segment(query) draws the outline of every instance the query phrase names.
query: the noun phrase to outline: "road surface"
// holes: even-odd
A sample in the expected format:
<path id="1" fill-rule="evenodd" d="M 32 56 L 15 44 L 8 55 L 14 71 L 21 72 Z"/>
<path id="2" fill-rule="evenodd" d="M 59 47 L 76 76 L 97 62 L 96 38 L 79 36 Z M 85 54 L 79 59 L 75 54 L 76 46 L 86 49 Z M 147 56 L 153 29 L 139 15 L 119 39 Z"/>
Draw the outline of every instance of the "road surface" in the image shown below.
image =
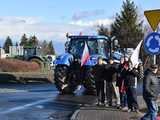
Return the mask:
<path id="1" fill-rule="evenodd" d="M 15 84 L 11 83 L 13 84 L 0 84 L 0 119 L 3 120 L 69 120 L 70 117 L 74 111 L 84 104 L 89 104 L 95 102 L 95 97 L 91 96 L 84 96 L 78 93 L 77 95 L 59 95 L 59 94 L 57 90 L 53 84 L 40 84 L 36 83 L 32 84 L 28 84 L 24 85 L 25 84 Z"/>

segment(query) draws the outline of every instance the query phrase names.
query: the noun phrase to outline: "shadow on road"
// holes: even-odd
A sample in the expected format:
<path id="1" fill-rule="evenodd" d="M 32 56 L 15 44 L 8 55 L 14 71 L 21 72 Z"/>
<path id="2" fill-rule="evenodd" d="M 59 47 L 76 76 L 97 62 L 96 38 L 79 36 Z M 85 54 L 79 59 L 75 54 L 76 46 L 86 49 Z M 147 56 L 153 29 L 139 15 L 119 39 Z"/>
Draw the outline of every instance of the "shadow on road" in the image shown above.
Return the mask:
<path id="1" fill-rule="evenodd" d="M 4 83 L 13 82 L 17 81 L 17 79 L 14 75 L 6 73 L 1 73 L 0 76 L 0 83 Z"/>
<path id="2" fill-rule="evenodd" d="M 70 118 L 73 114 L 75 111 L 76 110 L 85 105 L 90 105 L 94 103 L 95 103 L 96 99 L 96 97 L 95 96 L 83 95 L 62 95 L 58 94 L 54 100 L 55 101 L 53 101 L 49 103 L 47 103 L 50 110 L 51 109 L 57 110 L 51 114 L 50 117 L 51 119 L 56 120 L 70 120 Z"/>
<path id="3" fill-rule="evenodd" d="M 48 74 L 38 73 L 10 73 L 6 72 L 5 74 L 5 72 L 1 72 L 0 75 L 0 83 L 27 83 L 32 82 L 47 83 L 51 83 L 54 81 L 49 80 L 48 76 L 46 75 Z"/>

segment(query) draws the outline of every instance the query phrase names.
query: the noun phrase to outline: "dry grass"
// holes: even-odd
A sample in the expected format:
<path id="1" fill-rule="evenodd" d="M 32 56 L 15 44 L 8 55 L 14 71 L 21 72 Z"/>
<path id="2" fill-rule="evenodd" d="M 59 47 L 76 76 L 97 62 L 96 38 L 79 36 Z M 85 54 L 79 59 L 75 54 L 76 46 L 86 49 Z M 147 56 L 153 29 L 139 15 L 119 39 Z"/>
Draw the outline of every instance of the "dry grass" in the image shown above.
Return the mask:
<path id="1" fill-rule="evenodd" d="M 38 71 L 40 70 L 40 66 L 36 63 L 33 63 L 25 61 L 14 59 L 0 59 L 0 71 L 3 72 L 30 72 L 35 71 L 33 72 Z"/>

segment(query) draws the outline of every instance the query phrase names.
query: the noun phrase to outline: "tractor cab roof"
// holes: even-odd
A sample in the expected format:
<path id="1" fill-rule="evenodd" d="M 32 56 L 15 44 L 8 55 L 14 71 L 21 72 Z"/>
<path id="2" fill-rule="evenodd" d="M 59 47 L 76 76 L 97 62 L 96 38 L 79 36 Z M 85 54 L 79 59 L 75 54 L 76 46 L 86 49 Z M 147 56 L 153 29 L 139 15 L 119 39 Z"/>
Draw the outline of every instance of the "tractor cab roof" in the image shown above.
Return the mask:
<path id="1" fill-rule="evenodd" d="M 75 36 L 74 34 L 73 36 L 69 36 L 67 37 L 73 40 L 74 39 L 88 39 L 93 40 L 97 39 L 95 40 L 102 39 L 108 40 L 110 38 L 107 36 L 93 36 L 81 35 L 82 36 L 79 35 Z"/>

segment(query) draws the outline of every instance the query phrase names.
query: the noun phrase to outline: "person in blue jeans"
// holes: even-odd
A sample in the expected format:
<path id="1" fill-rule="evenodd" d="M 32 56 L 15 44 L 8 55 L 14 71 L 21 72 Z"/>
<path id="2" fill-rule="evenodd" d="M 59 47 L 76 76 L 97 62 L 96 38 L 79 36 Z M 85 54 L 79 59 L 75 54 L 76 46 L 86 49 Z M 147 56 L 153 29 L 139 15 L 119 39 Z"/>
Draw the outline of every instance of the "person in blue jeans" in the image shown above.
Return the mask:
<path id="1" fill-rule="evenodd" d="M 125 65 L 126 65 L 124 57 L 123 56 L 120 60 L 120 63 L 118 67 L 118 76 L 117 85 L 119 88 L 120 96 L 121 106 L 123 111 L 127 111 L 128 109 L 127 104 L 128 106 L 127 102 L 127 98 L 126 91 L 124 83 L 126 73 L 125 75 L 124 73 L 125 69 Z"/>
<path id="2" fill-rule="evenodd" d="M 135 112 L 140 113 L 139 111 L 139 107 L 137 99 L 137 78 L 139 74 L 137 69 L 136 67 L 132 67 L 131 63 L 129 62 L 127 62 L 124 68 L 125 68 L 125 74 L 124 72 L 125 76 L 124 85 L 126 89 L 127 98 L 128 108 L 128 112 Z"/>
<path id="3" fill-rule="evenodd" d="M 147 69 L 146 73 L 145 71 L 145 76 L 143 82 L 143 97 L 146 103 L 147 107 L 147 109 L 148 109 L 146 114 L 140 119 L 143 120 L 156 120 L 157 115 L 158 111 L 158 106 L 156 100 L 157 102 L 159 91 L 159 86 L 160 88 L 158 77 L 157 78 L 156 74 L 158 70 L 158 66 L 156 65 L 151 65 L 150 69 Z"/>

